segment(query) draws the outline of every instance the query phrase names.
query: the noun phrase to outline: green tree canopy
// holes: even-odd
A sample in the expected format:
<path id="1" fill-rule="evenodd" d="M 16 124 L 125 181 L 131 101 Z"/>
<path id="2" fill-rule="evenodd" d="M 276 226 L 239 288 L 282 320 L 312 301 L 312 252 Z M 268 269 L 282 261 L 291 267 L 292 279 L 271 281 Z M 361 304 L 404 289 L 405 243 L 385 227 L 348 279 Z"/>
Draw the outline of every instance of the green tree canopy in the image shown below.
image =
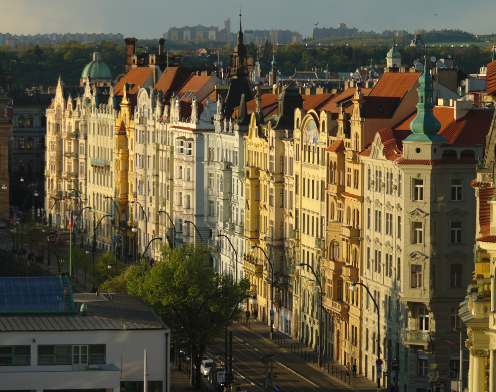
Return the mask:
<path id="1" fill-rule="evenodd" d="M 210 266 L 210 249 L 202 245 L 172 249 L 162 246 L 162 261 L 154 264 L 152 268 L 145 264 L 129 267 L 126 272 L 127 288 L 129 293 L 139 295 L 160 317 L 171 329 L 175 339 L 185 343 L 190 349 L 197 363 L 197 372 L 199 372 L 199 358 L 204 353 L 206 345 L 213 343 L 214 339 L 222 332 L 229 316 L 238 301 L 249 293 L 250 284 L 246 278 L 237 283 L 228 275 L 217 275 Z M 238 309 L 238 316 L 242 312 Z"/>

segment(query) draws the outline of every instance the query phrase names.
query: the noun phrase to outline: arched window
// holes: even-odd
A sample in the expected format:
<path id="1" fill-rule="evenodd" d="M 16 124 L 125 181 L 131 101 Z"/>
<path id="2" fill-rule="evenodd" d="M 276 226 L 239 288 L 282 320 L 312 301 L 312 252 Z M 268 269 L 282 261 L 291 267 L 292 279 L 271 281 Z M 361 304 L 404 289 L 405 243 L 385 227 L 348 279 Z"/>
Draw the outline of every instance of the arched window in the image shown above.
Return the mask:
<path id="1" fill-rule="evenodd" d="M 24 137 L 20 137 L 19 140 L 19 149 L 24 149 L 25 147 L 25 139 Z"/>
<path id="2" fill-rule="evenodd" d="M 27 118 L 27 127 L 33 127 L 33 118 L 30 114 Z"/>
<path id="3" fill-rule="evenodd" d="M 27 147 L 28 149 L 32 149 L 33 147 L 34 141 L 33 143 L 33 138 L 29 137 L 27 141 Z"/>
<path id="4" fill-rule="evenodd" d="M 339 242 L 335 241 L 333 241 L 332 246 L 332 259 L 336 261 L 338 261 L 339 260 L 340 250 Z"/>
<path id="5" fill-rule="evenodd" d="M 20 160 L 19 163 L 19 170 L 20 172 L 24 172 L 25 170 L 25 164 L 24 160 Z"/>
<path id="6" fill-rule="evenodd" d="M 21 115 L 18 120 L 19 126 L 20 127 L 24 127 L 25 125 L 25 121 L 24 116 Z"/>

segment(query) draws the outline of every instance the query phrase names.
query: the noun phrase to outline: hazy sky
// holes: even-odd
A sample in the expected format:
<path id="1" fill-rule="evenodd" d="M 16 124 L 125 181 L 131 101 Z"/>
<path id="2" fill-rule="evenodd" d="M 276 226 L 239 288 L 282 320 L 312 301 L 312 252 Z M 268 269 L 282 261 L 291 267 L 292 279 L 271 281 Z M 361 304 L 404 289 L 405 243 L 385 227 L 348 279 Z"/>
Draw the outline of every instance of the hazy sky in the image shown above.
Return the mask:
<path id="1" fill-rule="evenodd" d="M 229 0 L 91 0 L 80 1 L 69 0 L 15 0 L 3 5 L 0 17 L 0 32 L 14 34 L 69 33 L 120 33 L 138 38 L 159 38 L 171 27 L 202 25 L 222 28 L 225 18 L 231 17 L 231 30 L 237 31 L 240 4 L 242 8 L 242 29 L 287 29 L 299 31 L 304 37 L 309 35 L 315 23 L 320 27 L 336 27 L 341 21 L 349 27 L 377 31 L 403 29 L 412 32 L 417 29 L 460 29 L 476 34 L 493 33 L 496 4 L 496 0 L 477 0 L 472 2 L 465 0 L 325 0 L 251 0 L 242 2 Z"/>

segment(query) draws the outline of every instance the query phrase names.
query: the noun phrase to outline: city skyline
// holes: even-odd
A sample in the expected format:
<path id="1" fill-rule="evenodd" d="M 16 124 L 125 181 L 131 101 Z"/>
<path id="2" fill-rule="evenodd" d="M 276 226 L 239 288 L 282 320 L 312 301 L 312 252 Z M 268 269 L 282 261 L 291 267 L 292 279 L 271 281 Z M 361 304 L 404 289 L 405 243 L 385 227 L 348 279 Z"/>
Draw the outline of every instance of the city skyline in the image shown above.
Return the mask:
<path id="1" fill-rule="evenodd" d="M 418 29 L 432 30 L 453 29 L 463 30 L 475 34 L 493 34 L 491 20 L 496 11 L 496 3 L 490 0 L 480 0 L 477 7 L 467 8 L 464 0 L 439 0 L 435 2 L 424 0 L 418 0 L 414 4 L 389 0 L 380 0 L 376 2 L 357 0 L 346 2 L 339 0 L 310 0 L 306 2 L 298 2 L 294 0 L 274 0 L 268 3 L 260 0 L 254 0 L 248 4 L 238 3 L 227 0 L 184 0 L 180 2 L 172 0 L 146 0 L 141 3 L 140 8 L 154 11 L 137 13 L 135 3 L 129 0 L 108 0 L 104 2 L 88 0 L 83 8 L 75 3 L 58 0 L 47 0 L 42 3 L 36 3 L 26 0 L 20 0 L 9 5 L 8 17 L 2 20 L 1 32 L 18 35 L 59 33 L 121 33 L 125 36 L 133 36 L 139 39 L 147 39 L 161 37 L 169 28 L 174 27 L 202 25 L 223 28 L 224 20 L 231 17 L 231 31 L 236 31 L 241 7 L 243 29 L 267 29 L 296 30 L 304 37 L 308 37 L 314 27 L 337 27 L 339 23 L 344 23 L 350 28 L 354 27 L 360 30 L 380 32 L 387 30 L 406 30 L 411 33 Z M 191 9 L 198 10 L 194 14 L 183 11 Z"/>

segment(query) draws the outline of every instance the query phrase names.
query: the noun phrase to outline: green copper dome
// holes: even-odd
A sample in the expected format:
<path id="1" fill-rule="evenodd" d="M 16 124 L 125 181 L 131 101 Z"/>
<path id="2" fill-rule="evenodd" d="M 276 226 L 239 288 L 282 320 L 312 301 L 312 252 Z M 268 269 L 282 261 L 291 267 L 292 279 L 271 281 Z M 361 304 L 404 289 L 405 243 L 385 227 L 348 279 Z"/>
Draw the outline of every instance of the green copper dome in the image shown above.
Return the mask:
<path id="1" fill-rule="evenodd" d="M 393 47 L 388 51 L 387 56 L 387 58 L 399 58 L 401 57 L 401 53 L 394 47 Z"/>
<path id="2" fill-rule="evenodd" d="M 419 78 L 420 87 L 417 89 L 418 93 L 417 114 L 410 124 L 410 130 L 414 133 L 405 139 L 407 141 L 446 141 L 438 132 L 440 131 L 441 125 L 433 113 L 434 104 L 433 99 L 432 77 L 431 77 L 427 68 L 427 59 L 425 59 L 425 64 L 424 71 Z"/>
<path id="3" fill-rule="evenodd" d="M 93 61 L 87 64 L 83 70 L 81 75 L 81 79 L 88 79 L 86 78 L 95 79 L 112 79 L 112 75 L 110 69 L 105 63 L 101 61 L 101 54 L 96 50 L 93 54 Z"/>

